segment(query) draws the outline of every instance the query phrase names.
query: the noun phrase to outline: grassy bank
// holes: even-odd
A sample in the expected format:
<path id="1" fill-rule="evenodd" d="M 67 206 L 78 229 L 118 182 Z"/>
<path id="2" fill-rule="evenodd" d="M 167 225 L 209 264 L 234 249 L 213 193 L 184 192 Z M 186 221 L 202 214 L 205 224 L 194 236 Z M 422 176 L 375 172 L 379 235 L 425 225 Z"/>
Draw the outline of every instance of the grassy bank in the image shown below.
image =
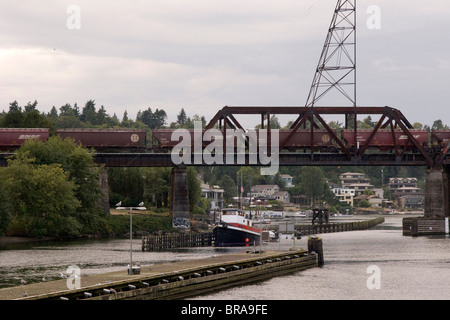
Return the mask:
<path id="1" fill-rule="evenodd" d="M 172 219 L 168 215 L 150 214 L 133 214 L 133 235 L 148 234 L 161 231 L 164 232 L 173 232 Z M 129 233 L 130 225 L 130 220 L 128 212 L 126 215 L 122 214 L 112 214 L 107 218 L 106 231 L 105 235 L 114 236 L 122 236 Z"/>
<path id="2" fill-rule="evenodd" d="M 55 239 L 62 240 L 78 238 L 107 238 L 122 237 L 129 234 L 130 226 L 130 219 L 128 211 L 118 211 L 112 208 L 111 214 L 106 216 L 88 215 L 84 216 L 82 228 L 75 234 L 63 238 L 54 236 L 47 234 L 43 237 L 35 237 L 29 239 L 36 240 L 36 238 Z M 160 213 L 148 211 L 133 212 L 133 234 L 136 236 L 158 232 L 173 232 L 172 221 L 167 212 Z M 24 224 L 19 220 L 15 220 L 6 234 L 7 238 L 13 239 L 15 237 L 20 237 L 21 241 L 29 237 L 30 230 L 26 230 Z"/>

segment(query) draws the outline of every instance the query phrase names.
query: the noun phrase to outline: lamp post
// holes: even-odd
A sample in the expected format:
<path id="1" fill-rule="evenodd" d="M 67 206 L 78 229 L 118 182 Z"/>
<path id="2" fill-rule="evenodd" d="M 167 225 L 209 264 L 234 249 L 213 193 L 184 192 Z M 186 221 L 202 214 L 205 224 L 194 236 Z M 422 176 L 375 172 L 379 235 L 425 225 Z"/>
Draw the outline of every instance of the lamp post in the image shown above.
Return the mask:
<path id="1" fill-rule="evenodd" d="M 133 209 L 140 210 L 146 210 L 146 207 L 142 206 L 145 204 L 143 202 L 139 203 L 139 207 L 122 207 L 121 205 L 121 201 L 117 204 L 116 205 L 116 209 L 119 210 L 128 210 L 129 208 L 130 222 L 130 263 L 128 269 L 128 273 L 129 275 L 134 274 L 139 274 L 140 272 L 140 268 L 133 269 L 132 250 L 132 211 Z"/>

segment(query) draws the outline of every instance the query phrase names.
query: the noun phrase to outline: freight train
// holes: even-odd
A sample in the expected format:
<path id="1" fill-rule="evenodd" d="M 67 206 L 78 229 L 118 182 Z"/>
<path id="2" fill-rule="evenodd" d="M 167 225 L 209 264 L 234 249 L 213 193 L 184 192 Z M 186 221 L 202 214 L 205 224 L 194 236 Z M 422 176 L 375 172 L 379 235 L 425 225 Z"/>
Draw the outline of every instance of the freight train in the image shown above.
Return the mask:
<path id="1" fill-rule="evenodd" d="M 333 135 L 339 139 L 341 145 L 349 149 L 356 148 L 364 148 L 383 152 L 400 149 L 406 152 L 418 152 L 416 142 L 426 150 L 432 148 L 445 149 L 450 141 L 450 130 L 434 130 L 430 133 L 425 130 L 409 130 L 416 141 L 415 143 L 401 130 L 394 130 L 380 129 L 372 136 L 373 130 L 358 130 L 355 138 L 354 131 L 349 129 L 335 130 L 332 135 L 326 130 L 317 128 L 311 136 L 311 130 L 299 130 L 291 134 L 291 130 L 280 129 L 278 133 L 278 145 L 282 145 L 281 149 L 292 152 L 297 150 L 306 149 L 323 152 L 339 152 L 340 146 Z M 179 139 L 172 140 L 173 129 L 160 129 L 152 130 L 152 142 L 147 146 L 147 134 L 145 130 L 133 129 L 58 129 L 55 134 L 63 138 L 70 138 L 84 146 L 102 151 L 116 150 L 121 149 L 139 151 L 150 150 L 155 153 L 168 152 L 180 143 Z M 45 142 L 50 136 L 49 129 L 41 128 L 0 128 L 0 150 L 13 150 L 19 148 L 27 139 L 38 139 Z M 268 144 L 267 137 L 257 134 L 257 142 Z M 202 139 L 202 147 L 205 147 L 211 143 L 211 139 Z M 194 141 L 194 129 L 187 129 L 191 137 L 191 141 Z M 221 135 L 221 131 L 217 130 L 217 134 Z"/>
<path id="2" fill-rule="evenodd" d="M 354 130 L 346 129 L 333 131 L 332 135 L 327 130 L 321 129 L 316 129 L 313 134 L 308 130 L 298 130 L 291 135 L 291 130 L 280 129 L 278 132 L 278 146 L 285 150 L 293 152 L 300 149 L 307 149 L 316 151 L 333 153 L 339 151 L 340 146 L 336 140 L 333 135 L 339 140 L 343 146 L 349 149 L 362 148 L 381 151 L 384 152 L 397 149 L 410 152 L 417 152 L 417 145 L 401 130 L 394 130 L 380 129 L 371 137 L 373 130 L 357 130 L 356 139 L 355 138 Z M 444 148 L 450 141 L 450 130 L 434 131 L 430 134 L 425 130 L 410 130 L 410 132 L 419 145 L 428 150 L 432 146 L 439 148 Z M 152 131 L 154 141 L 153 146 L 160 152 L 167 152 L 180 143 L 179 139 L 171 140 L 172 130 L 162 129 Z M 188 130 L 191 136 L 191 141 L 194 141 L 194 130 Z M 268 138 L 258 136 L 258 143 Z M 202 140 L 203 147 L 212 142 L 208 141 Z"/>
<path id="3" fill-rule="evenodd" d="M 58 129 L 55 134 L 63 138 L 71 138 L 77 143 L 90 148 L 94 148 L 98 150 L 112 150 L 116 149 L 141 150 L 146 148 L 146 130 L 105 129 Z M 50 130 L 47 128 L 0 128 L 0 150 L 13 150 L 18 148 L 24 144 L 27 139 L 38 139 L 45 142 L 50 136 Z"/>

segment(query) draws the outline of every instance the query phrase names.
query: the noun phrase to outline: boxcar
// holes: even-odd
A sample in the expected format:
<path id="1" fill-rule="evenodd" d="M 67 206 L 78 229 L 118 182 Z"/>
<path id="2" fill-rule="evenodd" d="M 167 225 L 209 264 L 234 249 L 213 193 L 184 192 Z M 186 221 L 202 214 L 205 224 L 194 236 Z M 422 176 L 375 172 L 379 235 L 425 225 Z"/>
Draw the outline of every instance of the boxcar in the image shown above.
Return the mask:
<path id="1" fill-rule="evenodd" d="M 152 131 L 153 147 L 157 152 L 162 151 L 167 151 L 171 149 L 180 142 L 178 141 L 173 141 L 171 140 L 171 136 L 174 130 L 170 129 L 156 129 Z"/>
<path id="2" fill-rule="evenodd" d="M 179 136 L 174 135 L 174 141 L 172 141 L 172 135 L 175 130 L 171 129 L 156 129 L 152 130 L 152 134 L 154 143 L 156 149 L 165 150 L 170 150 L 181 142 L 193 145 L 195 137 L 194 133 L 194 129 L 178 129 L 189 132 L 190 137 L 190 141 L 186 141 L 182 140 Z M 200 136 L 202 147 L 208 146 L 214 139 L 212 141 L 208 140 L 204 136 L 205 130 L 203 130 Z M 217 136 L 213 134 L 216 137 L 222 140 L 222 131 L 214 129 L 217 132 Z M 213 133 L 215 132 L 209 130 Z"/>
<path id="3" fill-rule="evenodd" d="M 169 129 L 152 130 L 155 151 L 168 151 L 180 143 L 181 139 L 179 140 L 172 141 L 172 135 L 174 131 Z M 311 146 L 310 140 L 311 134 L 309 130 L 298 130 L 285 144 L 284 148 L 292 151 L 301 148 L 310 148 Z M 314 130 L 313 144 L 312 147 L 316 149 L 327 150 L 334 148 L 333 142 L 329 133 L 325 130 Z M 267 146 L 267 135 L 261 135 L 259 130 L 255 130 L 255 134 L 250 133 L 246 138 L 248 140 L 249 136 L 258 140 L 258 145 L 263 144 Z M 290 130 L 279 130 L 278 146 L 289 136 Z M 202 133 L 202 146 L 203 148 L 209 145 L 212 142 L 203 138 L 204 130 Z M 193 146 L 194 140 L 194 129 L 188 129 L 191 139 L 190 141 Z M 236 138 L 236 135 L 227 131 L 226 141 L 229 142 L 231 135 Z M 217 130 L 217 139 L 222 139 L 222 130 Z M 274 136 L 271 136 L 271 146 L 276 142 L 273 140 Z M 234 147 L 238 143 L 234 140 Z"/>
<path id="4" fill-rule="evenodd" d="M 313 138 L 311 143 L 311 134 L 310 130 L 297 130 L 285 144 L 283 147 L 291 151 L 301 148 L 309 148 L 318 149 L 322 150 L 327 151 L 334 149 L 333 141 L 330 133 L 326 130 L 314 130 Z M 292 130 L 279 129 L 279 137 L 280 145 L 288 137 Z"/>
<path id="5" fill-rule="evenodd" d="M 0 150 L 7 150 L 11 149 L 18 148 L 23 145 L 26 140 L 31 139 L 38 139 L 42 141 L 46 141 L 49 137 L 49 128 L 0 128 Z"/>
<path id="6" fill-rule="evenodd" d="M 85 147 L 90 147 L 98 149 L 116 148 L 133 149 L 141 149 L 146 147 L 146 131 L 144 130 L 107 129 L 59 129 L 55 132 L 62 138 L 71 138 Z"/>
<path id="7" fill-rule="evenodd" d="M 434 140 L 438 142 L 438 144 L 442 147 L 446 147 L 450 141 L 450 130 L 433 130 L 432 132 L 432 136 Z"/>
<path id="8" fill-rule="evenodd" d="M 394 138 L 391 130 L 387 129 L 380 129 L 375 134 L 367 148 L 373 149 L 375 148 L 384 151 L 392 150 L 396 146 L 405 150 L 413 150 L 416 148 L 414 144 L 402 130 L 394 130 Z M 359 148 L 366 147 L 367 142 L 374 130 L 369 129 L 357 131 L 357 141 L 359 144 Z M 411 133 L 420 145 L 424 145 L 427 141 L 428 137 L 428 132 L 425 130 L 410 130 Z M 342 130 L 342 137 L 346 144 L 350 148 L 355 146 L 354 131 L 352 130 Z"/>

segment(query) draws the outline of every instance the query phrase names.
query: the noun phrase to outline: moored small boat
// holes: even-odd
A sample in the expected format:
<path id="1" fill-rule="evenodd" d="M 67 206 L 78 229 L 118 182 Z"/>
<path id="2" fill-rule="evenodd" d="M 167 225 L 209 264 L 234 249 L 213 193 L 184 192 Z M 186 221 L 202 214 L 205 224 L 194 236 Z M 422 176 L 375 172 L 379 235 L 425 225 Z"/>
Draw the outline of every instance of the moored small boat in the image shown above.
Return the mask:
<path id="1" fill-rule="evenodd" d="M 248 246 L 259 245 L 260 240 L 261 230 L 257 228 L 253 227 L 253 221 L 251 218 L 249 213 L 237 208 L 228 208 L 222 210 L 219 221 L 215 227 L 213 233 L 215 240 L 215 246 L 221 247 L 232 246 Z"/>

